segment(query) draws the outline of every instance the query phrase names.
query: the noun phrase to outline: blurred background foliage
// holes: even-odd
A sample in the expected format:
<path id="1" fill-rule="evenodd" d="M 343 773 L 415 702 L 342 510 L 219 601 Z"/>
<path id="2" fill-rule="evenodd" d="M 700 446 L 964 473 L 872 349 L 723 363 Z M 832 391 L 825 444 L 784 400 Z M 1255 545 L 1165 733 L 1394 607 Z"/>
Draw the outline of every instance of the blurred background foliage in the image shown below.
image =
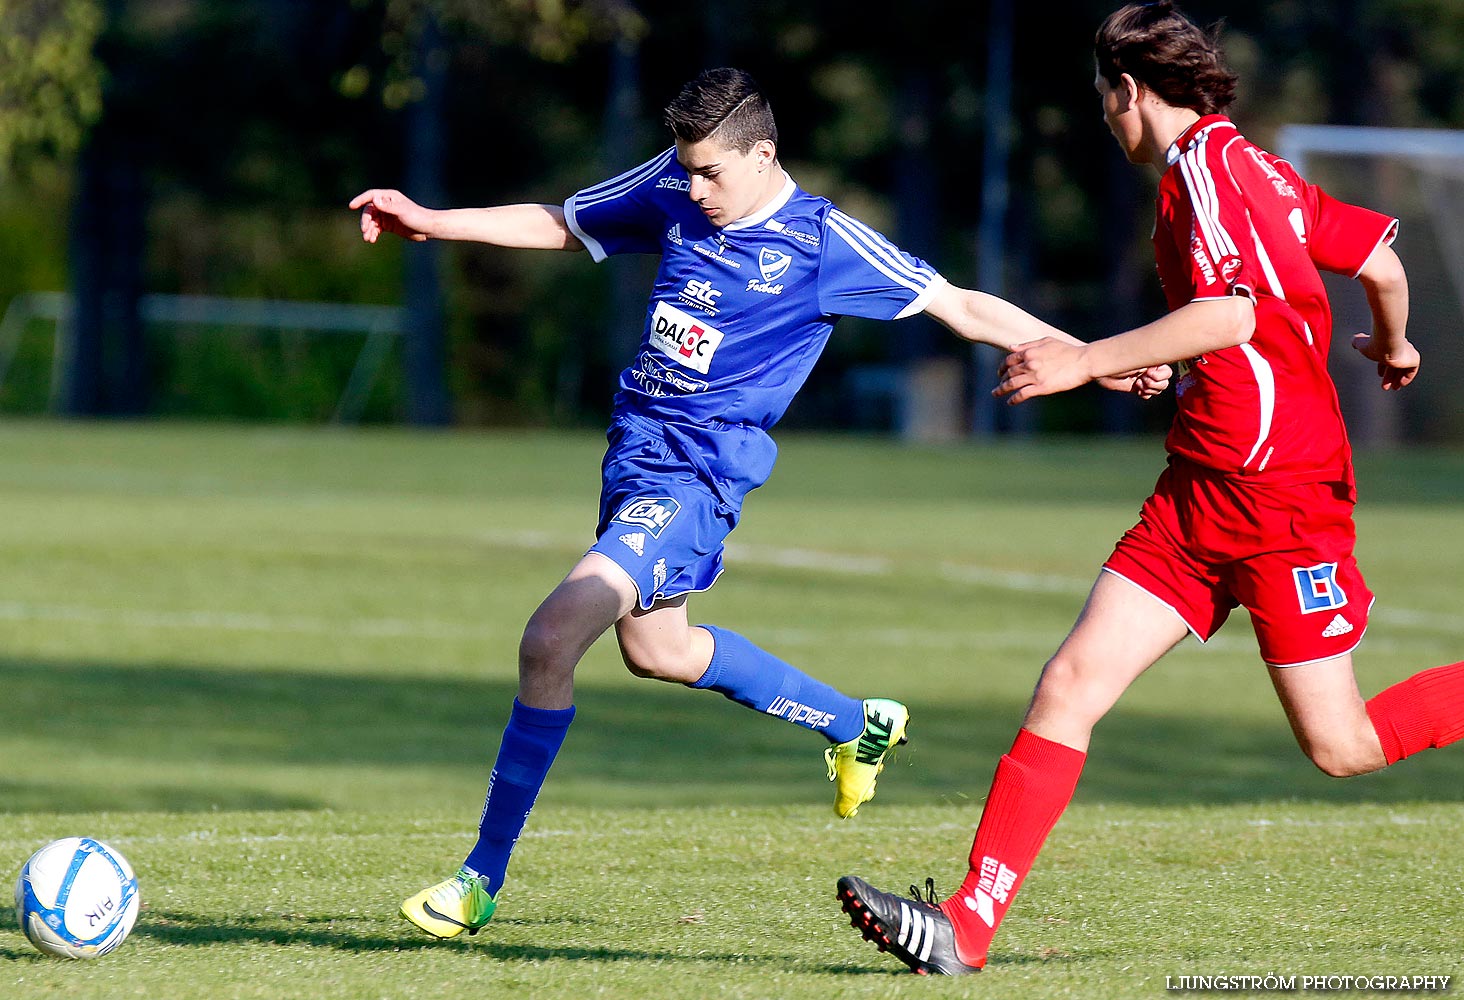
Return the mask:
<path id="1" fill-rule="evenodd" d="M 369 186 L 398 186 L 429 205 L 561 202 L 570 192 L 621 171 L 668 145 L 658 112 L 681 84 L 707 66 L 737 64 L 753 72 L 772 99 L 781 130 L 781 158 L 804 187 L 831 198 L 965 285 L 976 285 L 984 153 L 996 126 L 1011 139 L 1001 287 L 1009 298 L 1086 339 L 1111 333 L 1162 310 L 1148 249 L 1153 176 L 1124 164 L 1104 129 L 1092 89 L 1091 35 L 1113 0 L 1011 5 L 1009 0 L 956 4 L 909 0 L 883 20 L 832 0 L 668 4 L 662 0 L 0 0 L 0 306 L 25 292 L 71 290 L 76 296 L 67 351 L 58 362 L 49 325 L 26 324 L 0 386 L 0 411 L 327 420 L 360 341 L 301 334 L 143 325 L 134 304 L 144 295 L 162 293 L 406 306 L 413 332 L 396 347 L 363 410 L 363 420 L 502 425 L 599 423 L 636 337 L 651 265 L 645 260 L 593 265 L 582 255 L 498 251 L 472 246 L 361 245 L 347 200 Z M 1231 0 L 1185 6 L 1202 23 L 1224 17 L 1226 50 L 1243 79 L 1235 115 L 1248 135 L 1267 146 L 1286 122 L 1464 128 L 1464 5 L 1457 0 Z M 786 423 L 887 431 L 901 422 L 891 389 L 900 374 L 931 360 L 954 359 L 968 394 L 974 378 L 965 347 L 921 319 L 896 325 L 845 322 Z M 1096 392 L 1046 402 L 1018 428 L 1141 430 L 1162 427 L 1168 404 L 1133 408 Z M 993 2 L 1011 12 L 1011 105 L 1006 123 L 994 122 L 988 74 Z"/>

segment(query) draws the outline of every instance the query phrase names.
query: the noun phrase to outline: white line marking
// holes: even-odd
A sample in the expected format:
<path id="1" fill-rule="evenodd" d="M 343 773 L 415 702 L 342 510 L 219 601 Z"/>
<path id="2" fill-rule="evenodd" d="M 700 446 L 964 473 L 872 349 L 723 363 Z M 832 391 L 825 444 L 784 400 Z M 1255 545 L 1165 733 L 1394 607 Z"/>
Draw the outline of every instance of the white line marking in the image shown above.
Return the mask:
<path id="1" fill-rule="evenodd" d="M 182 629 L 336 635 L 344 634 L 382 638 L 450 639 L 488 639 L 500 634 L 496 629 L 423 619 L 371 618 L 338 619 L 220 611 L 160 611 L 63 605 L 43 605 L 12 601 L 0 601 L 0 621 L 65 621 L 99 625 L 118 625 L 143 628 Z"/>
<path id="2" fill-rule="evenodd" d="M 66 621 L 93 625 L 161 629 L 184 629 L 464 641 L 502 639 L 503 631 L 486 626 L 429 619 L 381 618 L 331 618 L 228 611 L 160 611 L 0 600 L 0 622 Z M 1006 631 L 886 628 L 857 631 L 858 641 L 899 648 L 1052 649 L 1066 630 L 1023 629 Z M 727 546 L 728 561 L 738 564 L 802 570 L 862 578 L 892 576 L 901 570 L 901 565 L 889 557 L 797 548 L 736 544 Z M 988 588 L 1023 594 L 1086 596 L 1093 579 L 945 561 L 930 568 L 934 575 L 947 583 Z M 1374 608 L 1370 616 L 1373 624 L 1450 636 L 1464 635 L 1464 616 L 1393 607 Z M 531 551 L 586 550 L 590 540 L 540 531 L 478 534 L 479 542 Z M 777 628 L 766 631 L 768 641 L 797 645 L 827 644 L 829 636 L 825 630 Z M 1213 637 L 1206 648 L 1228 651 L 1255 649 L 1251 636 L 1238 634 Z M 1417 644 L 1419 637 L 1384 638 L 1369 635 L 1368 648 L 1379 652 Z"/>

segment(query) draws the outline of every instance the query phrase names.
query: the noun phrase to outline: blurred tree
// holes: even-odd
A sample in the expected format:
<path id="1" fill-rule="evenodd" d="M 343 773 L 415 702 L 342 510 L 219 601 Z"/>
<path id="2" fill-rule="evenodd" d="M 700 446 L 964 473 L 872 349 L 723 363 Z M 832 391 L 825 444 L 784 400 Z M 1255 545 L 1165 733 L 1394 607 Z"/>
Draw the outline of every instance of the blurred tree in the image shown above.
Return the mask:
<path id="1" fill-rule="evenodd" d="M 128 303 L 147 290 L 412 304 L 438 348 L 419 355 L 425 370 L 448 370 L 454 418 L 467 422 L 598 419 L 624 356 L 610 333 L 629 329 L 614 303 L 638 298 L 644 284 L 569 255 L 516 254 L 465 245 L 361 247 L 340 205 L 362 187 L 387 184 L 440 204 L 552 201 L 632 165 L 668 143 L 658 111 L 684 81 L 713 63 L 745 66 L 764 84 L 778 112 L 784 162 L 800 182 L 881 229 L 961 283 L 976 285 L 975 234 L 999 219 L 979 198 L 997 97 L 987 43 L 992 5 L 910 0 L 894 23 L 852 15 L 843 0 L 774 0 L 693 4 L 666 0 L 100 0 L 0 0 L 0 168 L 60 162 L 82 149 L 72 188 L 72 285 L 91 299 L 80 313 L 76 412 L 127 412 L 147 401 L 114 381 L 143 380 Z M 1012 4 L 1009 219 L 1007 295 L 1083 337 L 1103 336 L 1163 308 L 1146 262 L 1152 178 L 1123 164 L 1102 125 L 1090 87 L 1092 30 L 1119 0 L 1073 0 L 1058 19 L 1043 5 Z M 1200 21 L 1229 18 L 1223 40 L 1245 77 L 1237 118 L 1264 145 L 1286 121 L 1343 121 L 1464 127 L 1464 6 L 1456 0 L 1346 0 L 1344 19 L 1330 0 L 1189 0 L 1184 7 Z M 790 424 L 889 426 L 854 411 L 848 382 L 855 370 L 961 348 L 953 339 L 914 327 L 846 322 L 788 417 Z M 11 291 L 58 269 L 29 266 L 25 254 L 60 252 L 24 235 L 58 227 L 13 176 L 0 195 Z M 1096 404 L 1044 400 L 1053 427 L 1098 426 Z M 1147 428 L 1163 421 L 1159 406 L 1134 411 Z M 1113 412 L 1108 425 L 1127 426 L 1133 414 Z"/>
<path id="2" fill-rule="evenodd" d="M 91 51 L 104 20 L 96 0 L 0 0 L 0 177 L 37 154 L 54 158 L 68 158 L 79 149 L 85 130 L 99 117 L 101 101 L 101 70 Z"/>

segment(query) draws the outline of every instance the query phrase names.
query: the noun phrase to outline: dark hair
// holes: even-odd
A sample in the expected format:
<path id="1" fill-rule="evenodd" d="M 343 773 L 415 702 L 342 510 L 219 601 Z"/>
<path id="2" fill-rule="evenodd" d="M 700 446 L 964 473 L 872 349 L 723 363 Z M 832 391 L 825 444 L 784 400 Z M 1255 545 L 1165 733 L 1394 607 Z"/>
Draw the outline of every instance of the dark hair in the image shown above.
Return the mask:
<path id="1" fill-rule="evenodd" d="M 1095 53 L 1099 73 L 1112 86 L 1117 86 L 1125 72 L 1171 106 L 1191 109 L 1202 114 L 1222 113 L 1233 103 L 1238 77 L 1225 65 L 1218 41 L 1221 21 L 1203 30 L 1177 10 L 1172 0 L 1160 0 L 1150 3 L 1131 3 L 1109 15 L 1095 35 Z"/>
<path id="2" fill-rule="evenodd" d="M 758 142 L 767 139 L 776 144 L 778 140 L 776 124 L 769 103 L 759 90 L 755 81 L 746 71 L 730 68 L 705 70 L 686 85 L 665 109 L 664 121 L 676 138 L 691 143 L 696 143 L 715 135 L 723 146 L 745 154 Z"/>

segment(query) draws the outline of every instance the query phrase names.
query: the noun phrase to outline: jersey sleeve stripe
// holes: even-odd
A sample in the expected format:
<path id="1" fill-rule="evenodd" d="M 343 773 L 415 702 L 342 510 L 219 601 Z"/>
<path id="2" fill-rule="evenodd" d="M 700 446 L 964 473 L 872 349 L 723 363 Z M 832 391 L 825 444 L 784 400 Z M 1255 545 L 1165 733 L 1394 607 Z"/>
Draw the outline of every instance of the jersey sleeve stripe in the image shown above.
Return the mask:
<path id="1" fill-rule="evenodd" d="M 584 245 L 590 254 L 592 259 L 596 263 L 602 262 L 609 256 L 599 242 L 584 231 L 577 221 L 576 214 L 575 198 L 571 197 L 564 204 L 563 208 L 566 225 L 570 230 Z"/>
<path id="2" fill-rule="evenodd" d="M 618 197 L 624 194 L 666 168 L 676 152 L 672 147 L 655 158 L 614 178 L 579 192 L 572 197 L 580 207 L 585 207 Z"/>
<path id="3" fill-rule="evenodd" d="M 1199 150 L 1200 156 L 1197 161 L 1208 195 L 1213 214 L 1213 220 L 1218 234 L 1227 254 L 1238 255 L 1239 249 L 1223 223 L 1220 210 L 1221 200 L 1216 187 L 1215 177 L 1204 154 L 1206 148 L 1203 143 Z M 1229 166 L 1223 162 L 1222 152 L 1222 166 L 1229 174 Z"/>
<path id="4" fill-rule="evenodd" d="M 1182 155 L 1180 161 L 1181 171 L 1189 192 L 1195 221 L 1201 231 L 1204 243 L 1212 261 L 1217 264 L 1227 255 L 1239 255 L 1236 246 L 1220 220 L 1219 211 L 1219 201 L 1211 172 L 1201 156 L 1205 144 L 1200 143 Z"/>
<path id="5" fill-rule="evenodd" d="M 947 282 L 943 276 L 937 274 L 934 280 L 897 314 L 892 318 L 898 320 L 924 312 L 935 295 Z"/>
<path id="6" fill-rule="evenodd" d="M 847 238 L 852 237 L 861 241 L 869 249 L 878 255 L 893 267 L 923 285 L 937 276 L 934 270 L 913 265 L 896 247 L 874 230 L 861 222 L 836 209 L 830 211 L 829 219 L 831 223 L 836 219 L 844 228 L 843 233 Z"/>
<path id="7" fill-rule="evenodd" d="M 851 233 L 861 236 L 870 247 L 880 252 L 886 260 L 918 280 L 930 280 L 938 275 L 934 268 L 922 267 L 912 264 L 902 252 L 879 233 L 861 221 L 837 209 L 833 209 L 830 215 L 837 215 Z"/>
<path id="8" fill-rule="evenodd" d="M 1379 248 L 1389 246 L 1395 241 L 1399 228 L 1399 220 L 1394 218 L 1379 240 L 1370 251 L 1355 273 L 1351 276 L 1354 280 L 1360 275 Z"/>
<path id="9" fill-rule="evenodd" d="M 1195 175 L 1191 154 L 1187 152 L 1181 156 L 1179 163 L 1184 182 L 1188 190 L 1193 223 L 1199 234 L 1202 246 L 1212 263 L 1218 263 L 1223 254 L 1220 249 L 1219 238 L 1215 232 L 1211 210 L 1207 202 L 1207 193 L 1203 185 Z"/>
<path id="10" fill-rule="evenodd" d="M 898 273 L 876 255 L 868 245 L 845 229 L 832 212 L 827 221 L 828 229 L 846 242 L 850 247 L 873 267 L 892 281 L 911 290 L 918 294 L 924 291 L 929 283 L 924 279 L 913 279 L 906 273 Z"/>
<path id="11" fill-rule="evenodd" d="M 1204 155 L 1207 148 L 1203 144 L 1198 151 L 1197 166 L 1206 190 L 1215 228 L 1224 250 L 1228 254 L 1239 254 L 1238 246 L 1222 221 L 1221 212 L 1221 200 L 1216 187 L 1215 175 Z"/>

